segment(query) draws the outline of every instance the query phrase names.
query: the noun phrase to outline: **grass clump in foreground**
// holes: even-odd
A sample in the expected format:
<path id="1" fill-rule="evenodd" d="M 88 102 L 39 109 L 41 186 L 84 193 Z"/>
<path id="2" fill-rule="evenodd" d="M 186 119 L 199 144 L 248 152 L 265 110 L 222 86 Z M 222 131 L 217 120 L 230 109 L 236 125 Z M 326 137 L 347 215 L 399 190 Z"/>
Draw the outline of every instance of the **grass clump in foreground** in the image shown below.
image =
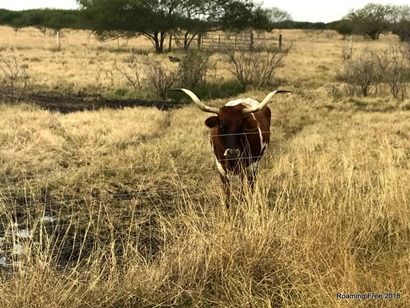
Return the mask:
<path id="1" fill-rule="evenodd" d="M 246 195 L 227 213 L 221 204 L 222 194 L 217 173 L 212 168 L 212 157 L 206 130 L 202 123 L 204 116 L 194 106 L 165 112 L 154 109 L 140 108 L 86 112 L 64 115 L 38 110 L 31 106 L 2 106 L 0 219 L 1 253 L 8 265 L 0 267 L 0 295 L 3 307 L 150 307 L 158 306 L 227 307 L 308 307 L 357 306 L 404 307 L 408 295 L 409 267 L 409 180 L 407 111 L 363 113 L 318 109 L 317 102 L 302 105 L 303 97 L 279 97 L 273 110 L 272 145 L 264 158 L 255 196 Z M 339 299 L 336 294 L 365 294 L 369 293 L 400 293 L 401 299 Z"/>

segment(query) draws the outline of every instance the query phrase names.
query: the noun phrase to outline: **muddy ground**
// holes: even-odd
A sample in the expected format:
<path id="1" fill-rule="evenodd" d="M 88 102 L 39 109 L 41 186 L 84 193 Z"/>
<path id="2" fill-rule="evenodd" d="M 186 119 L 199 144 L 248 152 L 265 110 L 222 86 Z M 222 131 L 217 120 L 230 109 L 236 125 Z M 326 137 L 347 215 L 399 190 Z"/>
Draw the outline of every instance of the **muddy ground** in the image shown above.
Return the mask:
<path id="1" fill-rule="evenodd" d="M 155 107 L 161 110 L 168 110 L 183 107 L 182 103 L 167 101 L 151 101 L 136 99 L 118 99 L 105 97 L 100 94 L 93 94 L 80 92 L 74 93 L 62 93 L 55 91 L 27 91 L 22 95 L 13 97 L 6 91 L 0 91 L 0 102 L 12 103 L 18 101 L 37 105 L 46 110 L 55 111 L 62 113 L 68 113 L 89 110 L 96 110 L 105 108 L 118 109 L 126 107 Z"/>
<path id="2" fill-rule="evenodd" d="M 48 207 L 50 221 L 45 223 L 43 232 L 47 232 L 49 238 L 56 238 L 59 242 L 54 245 L 60 249 L 54 257 L 61 268 L 74 264 L 80 259 L 86 258 L 90 254 L 97 243 L 105 245 L 110 238 L 105 231 L 88 236 L 82 221 L 77 221 L 72 232 L 65 227 L 71 224 L 70 220 L 54 222 L 54 219 L 64 205 L 64 200 L 60 203 L 56 201 L 51 202 L 41 196 L 37 199 L 29 200 L 25 198 L 10 196 L 7 203 L 8 208 L 6 212 L 16 216 L 11 220 L 18 222 L 17 232 L 22 234 L 31 233 L 33 229 L 28 223 L 28 218 L 36 215 L 30 211 L 37 211 L 35 207 L 28 208 L 26 204 L 40 204 Z M 65 114 L 87 110 L 96 110 L 105 108 L 118 109 L 129 107 L 153 107 L 164 111 L 183 107 L 184 103 L 168 101 L 149 101 L 137 99 L 117 99 L 105 97 L 103 95 L 78 92 L 74 93 L 64 93 L 56 91 L 25 91 L 21 93 L 13 92 L 0 86 L 0 103 L 11 104 L 22 102 L 39 106 L 43 109 Z M 20 259 L 21 255 L 14 253 L 15 240 L 6 234 L 11 234 L 8 216 L 3 212 L 0 216 L 0 277 L 2 272 L 12 270 Z M 141 250 L 141 254 L 148 260 L 154 259 L 161 246 L 161 237 L 150 231 L 138 236 L 138 244 Z M 140 227 L 151 230 L 157 224 L 156 217 L 150 214 L 142 213 L 140 215 L 149 215 L 149 223 Z M 17 187 L 22 184 L 19 179 L 26 181 L 25 177 L 17 177 L 16 182 L 12 183 L 13 187 Z M 125 193 L 120 193 L 122 200 L 116 200 L 114 195 L 112 202 L 121 201 L 131 198 Z M 34 242 L 41 242 L 38 238 L 39 234 L 33 233 Z M 32 239 L 20 236 L 19 240 L 24 242 Z M 151 202 L 151 197 L 147 194 L 145 202 Z M 119 250 L 115 252 L 120 256 L 123 252 Z M 4 178 L 0 184 L 8 186 L 9 182 L 3 184 Z M 80 236 L 82 237 L 81 241 L 74 241 Z M 169 196 L 159 198 L 169 200 Z M 78 196 L 79 203 L 83 202 Z M 66 239 L 61 242 L 61 238 Z M 165 208 L 164 213 L 168 212 Z"/>

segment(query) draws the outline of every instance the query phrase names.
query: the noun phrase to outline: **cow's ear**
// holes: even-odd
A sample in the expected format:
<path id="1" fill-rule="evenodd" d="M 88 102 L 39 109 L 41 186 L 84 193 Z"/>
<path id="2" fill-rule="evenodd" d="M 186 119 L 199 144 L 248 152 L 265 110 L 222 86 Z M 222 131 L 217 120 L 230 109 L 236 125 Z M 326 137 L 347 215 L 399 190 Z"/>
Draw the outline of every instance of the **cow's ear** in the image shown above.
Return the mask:
<path id="1" fill-rule="evenodd" d="M 212 116 L 210 117 L 205 120 L 205 125 L 210 128 L 211 128 L 215 127 L 219 125 L 219 120 L 217 116 Z"/>
<path id="2" fill-rule="evenodd" d="M 253 131 L 257 130 L 258 126 L 258 122 L 252 117 L 248 117 L 244 119 L 243 124 L 243 131 L 245 132 L 249 131 Z"/>

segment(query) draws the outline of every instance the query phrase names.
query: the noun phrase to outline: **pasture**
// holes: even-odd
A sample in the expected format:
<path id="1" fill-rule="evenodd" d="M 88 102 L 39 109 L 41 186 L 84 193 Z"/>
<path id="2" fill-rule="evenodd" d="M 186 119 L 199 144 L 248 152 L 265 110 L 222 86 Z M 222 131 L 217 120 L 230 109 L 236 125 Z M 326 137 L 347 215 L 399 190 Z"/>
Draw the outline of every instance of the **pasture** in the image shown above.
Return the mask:
<path id="1" fill-rule="evenodd" d="M 167 111 L 141 107 L 87 111 L 63 114 L 42 109 L 29 102 L 0 104 L 0 307 L 334 307 L 407 307 L 410 294 L 410 99 L 395 100 L 385 88 L 368 97 L 348 96 L 338 84 L 336 76 L 345 63 L 341 51 L 350 44 L 334 32 L 282 30 L 284 41 L 292 41 L 292 50 L 275 76 L 279 88 L 293 90 L 292 94 L 276 95 L 269 105 L 272 111 L 271 143 L 261 163 L 255 195 L 237 196 L 228 212 L 222 205 L 223 194 L 209 143 L 208 130 L 203 123 L 207 116 L 192 104 Z M 43 90 L 70 92 L 93 90 L 106 93 L 116 88 L 127 88 L 127 82 L 111 67 L 130 56 L 126 49 L 139 48 L 143 57 L 151 47 L 143 38 L 121 42 L 122 52 L 116 50 L 117 42 L 99 42 L 84 31 L 62 31 L 62 50 L 55 50 L 54 38 L 33 29 L 14 30 L 1 27 L 0 57 L 17 59 L 29 73 L 32 84 Z M 352 57 L 369 50 L 385 50 L 398 43 L 394 36 L 383 36 L 373 43 L 354 36 Z M 217 61 L 211 78 L 233 78 L 224 63 Z M 268 91 L 250 91 L 239 96 L 262 99 Z M 146 57 L 167 61 L 167 55 L 150 54 Z M 225 100 L 217 99 L 206 102 L 214 106 L 221 106 Z"/>

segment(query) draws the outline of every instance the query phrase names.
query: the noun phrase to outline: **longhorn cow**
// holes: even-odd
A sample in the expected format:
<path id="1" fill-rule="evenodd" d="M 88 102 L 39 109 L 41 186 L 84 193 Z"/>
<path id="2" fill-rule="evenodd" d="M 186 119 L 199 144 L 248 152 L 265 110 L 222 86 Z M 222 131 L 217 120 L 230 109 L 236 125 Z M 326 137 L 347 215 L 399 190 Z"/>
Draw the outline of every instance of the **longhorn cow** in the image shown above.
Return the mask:
<path id="1" fill-rule="evenodd" d="M 290 92 L 283 90 L 277 90 L 269 93 L 261 103 L 251 98 L 239 99 L 230 101 L 220 108 L 217 108 L 206 105 L 191 91 L 180 87 L 180 90 L 187 94 L 202 111 L 216 114 L 205 120 L 205 125 L 210 128 L 211 142 L 215 156 L 216 164 L 224 189 L 226 197 L 226 205 L 229 209 L 230 189 L 228 173 L 242 175 L 242 182 L 246 174 L 248 183 L 253 192 L 259 162 L 269 144 L 270 136 L 270 125 L 271 111 L 266 105 L 276 93 Z"/>

